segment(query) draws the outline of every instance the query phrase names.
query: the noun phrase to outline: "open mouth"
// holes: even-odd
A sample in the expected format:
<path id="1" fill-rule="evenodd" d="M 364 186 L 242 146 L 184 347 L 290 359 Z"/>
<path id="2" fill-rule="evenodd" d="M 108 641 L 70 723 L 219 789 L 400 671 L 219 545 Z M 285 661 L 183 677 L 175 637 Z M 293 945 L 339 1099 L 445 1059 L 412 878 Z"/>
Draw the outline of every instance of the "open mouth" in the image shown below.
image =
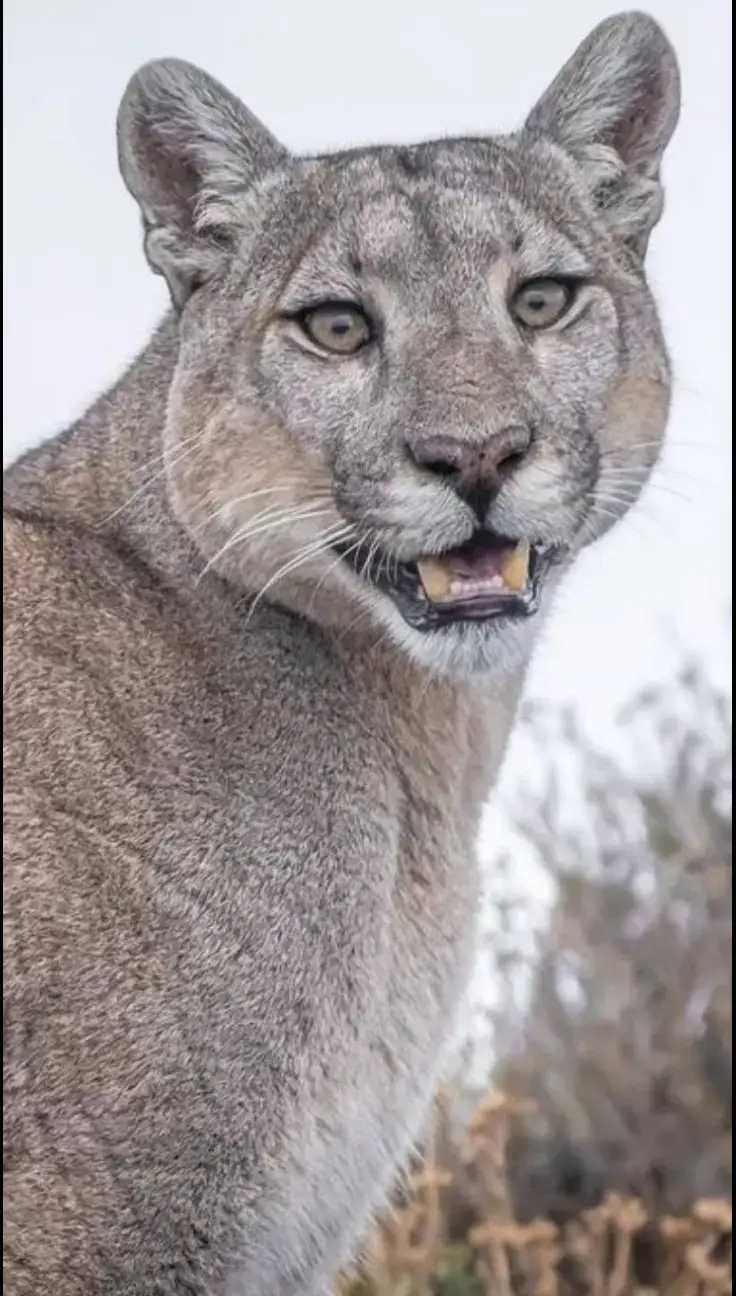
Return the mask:
<path id="1" fill-rule="evenodd" d="M 416 630 L 433 630 L 464 622 L 489 620 L 501 617 L 528 617 L 537 610 L 543 579 L 554 558 L 554 549 L 511 540 L 488 530 L 480 530 L 462 546 L 421 558 L 414 562 L 400 562 L 379 553 L 368 558 L 359 550 L 344 555 L 360 575 L 390 596 L 408 623 Z"/>

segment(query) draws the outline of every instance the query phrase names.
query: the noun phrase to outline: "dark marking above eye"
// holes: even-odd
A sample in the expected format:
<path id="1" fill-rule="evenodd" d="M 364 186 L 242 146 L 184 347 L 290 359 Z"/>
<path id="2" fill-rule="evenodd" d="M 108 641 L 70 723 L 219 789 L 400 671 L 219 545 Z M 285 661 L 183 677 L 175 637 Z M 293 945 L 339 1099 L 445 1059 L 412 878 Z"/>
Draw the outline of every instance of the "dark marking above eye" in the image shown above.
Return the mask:
<path id="1" fill-rule="evenodd" d="M 354 274 L 359 275 L 363 273 L 363 262 L 361 258 L 356 255 L 350 258 L 350 267 Z"/>
<path id="2" fill-rule="evenodd" d="M 398 167 L 407 176 L 414 178 L 423 174 L 424 168 L 420 159 L 416 153 L 406 149 L 397 149 L 395 155 L 395 160 Z"/>
<path id="3" fill-rule="evenodd" d="M 515 254 L 520 253 L 523 247 L 524 241 L 524 236 L 520 232 L 514 235 L 511 241 L 511 251 Z"/>

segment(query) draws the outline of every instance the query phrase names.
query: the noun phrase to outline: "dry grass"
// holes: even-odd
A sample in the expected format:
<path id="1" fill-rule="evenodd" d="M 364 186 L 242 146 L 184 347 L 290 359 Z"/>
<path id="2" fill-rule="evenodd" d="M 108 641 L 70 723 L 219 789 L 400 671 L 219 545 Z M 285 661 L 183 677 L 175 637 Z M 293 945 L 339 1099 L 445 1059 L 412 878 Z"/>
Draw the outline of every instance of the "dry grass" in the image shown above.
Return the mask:
<path id="1" fill-rule="evenodd" d="M 718 1296 L 731 1291 L 732 1093 L 732 706 L 696 671 L 688 670 L 671 686 L 644 694 L 621 718 L 637 757 L 627 763 L 597 752 L 567 712 L 537 712 L 527 720 L 532 768 L 549 770 L 538 797 L 525 797 L 516 820 L 554 884 L 556 899 L 531 954 L 522 939 L 529 931 L 528 895 L 513 895 L 517 871 L 510 861 L 493 941 L 493 975 L 501 1006 L 489 1021 L 495 1057 L 493 1089 L 467 1122 L 469 1073 L 439 1104 L 435 1135 L 403 1201 L 380 1225 L 367 1253 L 362 1276 L 342 1285 L 345 1296 Z M 579 806 L 572 818 L 564 806 L 572 788 Z"/>
<path id="2" fill-rule="evenodd" d="M 435 1157 L 413 1176 L 405 1200 L 379 1226 L 369 1246 L 359 1276 L 345 1279 L 337 1289 L 341 1296 L 582 1296 L 726 1296 L 732 1288 L 731 1203 L 721 1199 L 700 1199 L 686 1216 L 650 1218 L 639 1199 L 609 1192 L 600 1204 L 558 1224 L 542 1218 L 523 1223 L 515 1218 L 509 1183 L 507 1156 L 512 1123 L 528 1114 L 528 1105 L 494 1093 L 482 1100 L 461 1138 L 454 1136 L 448 1101 L 439 1106 Z"/>

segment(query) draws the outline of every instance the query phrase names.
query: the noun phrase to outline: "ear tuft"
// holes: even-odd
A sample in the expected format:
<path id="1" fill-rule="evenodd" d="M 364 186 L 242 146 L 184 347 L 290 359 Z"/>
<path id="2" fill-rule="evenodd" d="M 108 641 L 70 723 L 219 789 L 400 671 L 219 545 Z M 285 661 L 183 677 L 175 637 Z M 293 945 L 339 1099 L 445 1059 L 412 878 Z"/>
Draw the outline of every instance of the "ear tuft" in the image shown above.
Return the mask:
<path id="1" fill-rule="evenodd" d="M 615 232 L 643 253 L 652 229 L 661 215 L 662 197 L 659 174 L 662 158 L 679 118 L 681 81 L 674 49 L 658 24 L 647 15 L 631 11 L 609 18 L 596 27 L 567 63 L 527 119 L 525 130 L 531 134 L 547 136 L 571 153 L 580 162 L 597 202 Z"/>
<path id="2" fill-rule="evenodd" d="M 145 65 L 129 81 L 118 112 L 118 151 L 121 174 L 143 215 L 146 254 L 153 269 L 166 277 L 174 303 L 180 307 L 197 284 L 212 272 L 228 242 L 228 221 L 234 198 L 269 170 L 284 163 L 288 154 L 236 97 L 197 67 L 177 59 L 161 59 Z"/>

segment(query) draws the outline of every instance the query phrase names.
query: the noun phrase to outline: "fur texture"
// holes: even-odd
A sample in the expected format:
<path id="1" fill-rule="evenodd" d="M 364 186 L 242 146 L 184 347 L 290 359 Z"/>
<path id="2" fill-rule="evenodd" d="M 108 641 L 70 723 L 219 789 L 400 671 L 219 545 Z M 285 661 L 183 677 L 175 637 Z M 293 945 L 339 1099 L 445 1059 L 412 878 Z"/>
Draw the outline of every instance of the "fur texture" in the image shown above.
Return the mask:
<path id="1" fill-rule="evenodd" d="M 120 169 L 143 214 L 147 259 L 169 284 L 173 309 L 132 369 L 71 429 L 14 465 L 5 480 L 5 726 L 4 1271 L 7 1296 L 280 1296 L 322 1292 L 354 1251 L 422 1125 L 472 961 L 479 886 L 473 850 L 481 808 L 499 768 L 536 634 L 566 565 L 625 511 L 645 482 L 662 438 L 670 391 L 667 359 L 641 259 L 661 208 L 659 163 L 678 116 L 677 64 L 655 22 L 635 13 L 608 20 L 587 39 L 517 134 L 295 159 L 222 87 L 191 65 L 166 60 L 143 67 L 128 85 L 119 116 Z M 412 630 L 389 599 L 329 547 L 364 541 L 395 562 L 463 544 L 476 525 L 467 502 L 418 462 L 431 437 L 484 446 L 510 427 L 528 430 L 529 449 L 489 504 L 488 526 L 561 552 L 536 616 Z M 299 328 L 297 313 L 318 300 L 359 301 L 377 322 L 374 344 L 353 356 L 324 356 Z M 581 281 L 572 309 L 553 327 L 525 336 L 508 312 L 518 282 L 553 275 Z"/>

